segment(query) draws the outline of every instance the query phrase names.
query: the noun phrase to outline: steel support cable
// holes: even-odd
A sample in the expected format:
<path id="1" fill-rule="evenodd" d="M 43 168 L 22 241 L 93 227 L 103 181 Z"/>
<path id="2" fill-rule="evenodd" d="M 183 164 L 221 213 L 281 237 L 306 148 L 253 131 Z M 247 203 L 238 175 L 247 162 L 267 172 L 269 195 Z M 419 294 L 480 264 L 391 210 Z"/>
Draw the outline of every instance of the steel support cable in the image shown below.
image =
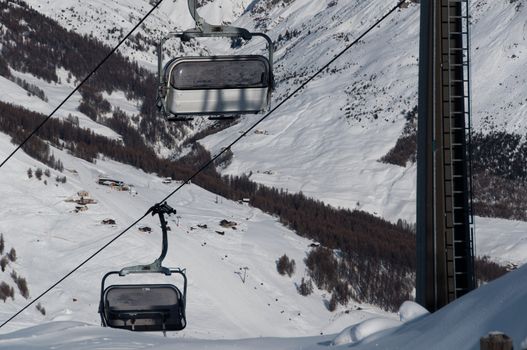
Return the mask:
<path id="1" fill-rule="evenodd" d="M 262 117 L 248 129 L 239 136 L 226 147 L 203 165 L 192 175 L 175 189 L 162 199 L 159 203 L 163 203 L 171 197 L 183 187 L 197 176 L 210 165 L 257 126 L 271 115 L 275 111 L 302 89 L 311 81 L 319 75 L 365 36 L 394 12 L 403 4 L 409 0 L 401 0 L 394 7 L 372 25 L 358 37 L 335 56 L 326 64 L 313 75 L 304 82 L 283 100 Z M 122 236 L 129 230 L 148 215 L 148 210 L 145 214 L 136 220 L 115 237 L 87 258 L 47 289 L 25 306 L 0 325 L 1 328 L 15 318 L 66 279 L 114 242 Z"/>
<path id="2" fill-rule="evenodd" d="M 149 11 L 119 42 L 79 84 L 69 93 L 67 97 L 63 99 L 61 103 L 45 118 L 43 120 L 26 138 L 4 159 L 0 165 L 1 169 L 5 163 L 14 156 L 14 154 L 20 150 L 43 126 L 48 120 L 52 118 L 59 109 L 78 91 L 80 87 L 84 85 L 89 78 L 98 71 L 103 64 L 112 56 L 129 37 L 158 7 L 164 0 L 159 0 Z"/>

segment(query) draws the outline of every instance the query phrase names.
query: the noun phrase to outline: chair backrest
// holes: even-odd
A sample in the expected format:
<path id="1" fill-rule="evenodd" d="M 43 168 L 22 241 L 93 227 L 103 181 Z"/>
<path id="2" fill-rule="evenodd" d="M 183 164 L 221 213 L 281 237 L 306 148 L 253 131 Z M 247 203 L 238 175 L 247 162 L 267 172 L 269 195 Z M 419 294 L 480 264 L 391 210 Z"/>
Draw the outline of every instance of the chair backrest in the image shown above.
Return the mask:
<path id="1" fill-rule="evenodd" d="M 270 70 L 269 63 L 266 57 L 257 55 L 247 55 L 245 56 L 225 56 L 203 57 L 188 57 L 180 58 L 170 61 L 167 67 L 166 74 L 170 74 L 170 83 L 173 88 L 182 90 L 209 89 L 252 88 L 267 88 L 270 83 L 269 78 Z"/>
<path id="2" fill-rule="evenodd" d="M 137 331 L 161 331 L 180 330 L 186 327 L 185 308 L 185 298 L 176 286 L 167 284 L 147 284 L 143 285 L 112 285 L 106 288 L 103 294 L 102 309 L 103 322 L 105 326 L 127 329 Z"/>

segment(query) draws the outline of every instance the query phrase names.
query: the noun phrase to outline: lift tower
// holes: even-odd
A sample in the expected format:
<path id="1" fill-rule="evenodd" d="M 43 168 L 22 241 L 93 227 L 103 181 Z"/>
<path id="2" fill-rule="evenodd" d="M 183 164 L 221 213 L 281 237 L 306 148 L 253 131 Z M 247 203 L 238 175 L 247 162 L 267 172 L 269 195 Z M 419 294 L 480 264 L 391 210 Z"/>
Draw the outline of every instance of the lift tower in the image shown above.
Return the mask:
<path id="1" fill-rule="evenodd" d="M 438 309 L 475 288 L 473 241 L 473 228 L 470 153 L 470 110 L 469 31 L 468 0 L 420 0 L 421 15 L 419 73 L 417 187 L 417 265 L 416 298 L 419 303 L 432 312 Z"/>

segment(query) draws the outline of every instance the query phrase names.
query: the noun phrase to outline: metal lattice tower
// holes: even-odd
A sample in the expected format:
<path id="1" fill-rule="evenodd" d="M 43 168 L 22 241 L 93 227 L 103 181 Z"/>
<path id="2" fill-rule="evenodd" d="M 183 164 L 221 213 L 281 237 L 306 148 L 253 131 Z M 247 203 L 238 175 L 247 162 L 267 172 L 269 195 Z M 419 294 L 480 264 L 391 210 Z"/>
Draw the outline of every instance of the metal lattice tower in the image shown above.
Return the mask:
<path id="1" fill-rule="evenodd" d="M 471 113 L 470 92 L 468 0 L 421 0 L 421 18 L 418 141 L 417 240 L 418 258 L 417 281 L 417 300 L 429 310 L 434 311 L 475 288 L 474 270 L 470 143 Z"/>

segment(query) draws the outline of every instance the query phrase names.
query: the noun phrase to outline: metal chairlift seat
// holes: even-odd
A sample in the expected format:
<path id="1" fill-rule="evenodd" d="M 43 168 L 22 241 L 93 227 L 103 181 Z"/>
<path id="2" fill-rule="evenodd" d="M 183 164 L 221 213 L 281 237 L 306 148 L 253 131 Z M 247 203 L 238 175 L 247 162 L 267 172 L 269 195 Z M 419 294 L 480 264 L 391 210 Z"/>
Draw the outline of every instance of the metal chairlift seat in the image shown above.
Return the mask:
<path id="1" fill-rule="evenodd" d="M 127 267 L 120 270 L 107 272 L 102 280 L 99 310 L 102 326 L 107 327 L 126 329 L 134 331 L 175 331 L 184 329 L 187 323 L 185 314 L 187 281 L 185 270 L 163 267 L 161 264 L 168 250 L 167 227 L 164 214 L 176 213 L 174 209 L 164 203 L 153 206 L 149 211 L 152 215 L 159 214 L 163 236 L 163 245 L 160 257 L 150 264 Z M 182 291 L 172 284 L 121 284 L 105 286 L 106 279 L 112 275 L 126 276 L 130 274 L 144 274 L 147 273 L 159 273 L 168 276 L 180 275 L 183 280 L 183 287 Z"/>
<path id="2" fill-rule="evenodd" d="M 185 304 L 185 296 L 178 288 L 170 284 L 130 284 L 126 285 L 111 285 L 104 289 L 101 299 L 103 304 L 101 308 L 101 316 L 103 325 L 108 327 L 126 329 L 134 331 L 175 331 L 184 329 L 186 327 Z"/>
<path id="3" fill-rule="evenodd" d="M 265 56 L 253 55 L 238 56 L 186 57 L 172 59 L 165 67 L 163 80 L 167 85 L 167 91 L 165 101 L 167 112 L 174 115 L 200 115 L 204 114 L 217 115 L 248 113 L 257 113 L 266 109 L 270 102 L 269 90 L 271 85 L 269 60 Z"/>
<path id="4" fill-rule="evenodd" d="M 196 23 L 196 27 L 182 32 L 172 32 L 160 41 L 158 48 L 158 106 L 167 119 L 172 121 L 189 120 L 193 117 L 202 115 L 211 116 L 215 119 L 263 112 L 270 107 L 272 91 L 274 87 L 273 66 L 273 42 L 265 33 L 253 33 L 243 28 L 229 26 L 208 24 L 196 11 L 196 0 L 188 0 L 188 5 L 190 12 Z M 206 56 L 198 57 L 194 56 L 174 58 L 163 65 L 163 43 L 173 37 L 178 38 L 182 41 L 188 41 L 193 38 L 214 37 L 239 38 L 250 40 L 254 37 L 261 37 L 266 40 L 268 56 L 256 55 L 240 55 Z"/>

